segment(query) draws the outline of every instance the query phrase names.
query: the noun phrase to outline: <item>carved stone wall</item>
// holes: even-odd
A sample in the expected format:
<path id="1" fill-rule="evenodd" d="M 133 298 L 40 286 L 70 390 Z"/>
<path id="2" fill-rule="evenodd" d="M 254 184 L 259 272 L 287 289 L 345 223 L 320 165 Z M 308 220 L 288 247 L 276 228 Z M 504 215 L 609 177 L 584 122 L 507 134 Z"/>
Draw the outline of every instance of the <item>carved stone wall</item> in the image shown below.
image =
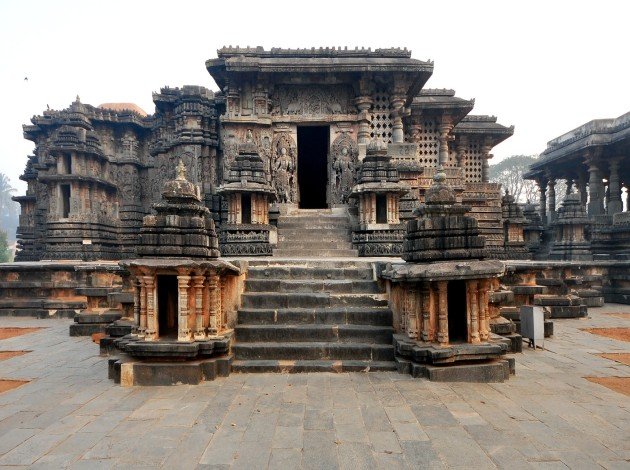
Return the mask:
<path id="1" fill-rule="evenodd" d="M 279 87 L 273 97 L 273 108 L 272 115 L 295 116 L 307 116 L 312 117 L 317 116 L 338 115 L 355 113 L 356 109 L 353 104 L 354 94 L 350 85 L 287 85 Z"/>

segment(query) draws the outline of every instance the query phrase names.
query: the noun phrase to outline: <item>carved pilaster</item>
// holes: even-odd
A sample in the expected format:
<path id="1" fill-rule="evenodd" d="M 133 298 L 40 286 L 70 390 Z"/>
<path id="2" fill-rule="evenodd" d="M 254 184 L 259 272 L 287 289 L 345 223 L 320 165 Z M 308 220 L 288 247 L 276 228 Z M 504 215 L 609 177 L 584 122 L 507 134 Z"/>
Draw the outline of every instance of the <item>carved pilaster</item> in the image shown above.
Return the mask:
<path id="1" fill-rule="evenodd" d="M 178 287 L 178 341 L 191 341 L 191 332 L 188 326 L 188 315 L 189 311 L 188 302 L 189 302 L 188 295 L 188 290 L 191 278 L 189 275 L 177 275 Z"/>
<path id="2" fill-rule="evenodd" d="M 608 215 L 612 215 L 623 211 L 623 206 L 621 198 L 621 189 L 618 170 L 619 168 L 619 159 L 609 159 L 610 176 L 609 177 L 609 193 L 610 199 L 607 207 Z"/>
<path id="3" fill-rule="evenodd" d="M 486 141 L 481 147 L 482 171 L 482 182 L 489 182 L 489 160 L 494 156 L 489 152 L 492 148 L 492 144 Z"/>
<path id="4" fill-rule="evenodd" d="M 402 120 L 404 113 L 404 109 L 403 107 L 405 100 L 404 96 L 400 95 L 394 95 L 390 97 L 390 102 L 392 109 L 392 115 L 393 119 L 392 128 L 392 143 L 403 143 L 404 141 L 403 121 Z"/>
<path id="5" fill-rule="evenodd" d="M 438 299 L 438 343 L 443 346 L 448 345 L 449 340 L 448 327 L 448 310 L 447 287 L 447 281 L 437 281 Z"/>
<path id="6" fill-rule="evenodd" d="M 421 293 L 422 325 L 423 323 L 422 332 L 422 340 L 427 342 L 433 340 L 433 337 L 431 329 L 431 300 L 430 283 L 423 283 L 421 287 Z"/>
<path id="7" fill-rule="evenodd" d="M 406 305 L 407 317 L 407 333 L 411 339 L 418 339 L 418 317 L 416 296 L 416 292 L 414 288 L 407 290 L 405 301 Z"/>
<path id="8" fill-rule="evenodd" d="M 490 287 L 490 281 L 486 280 L 479 281 L 478 291 L 479 307 L 480 325 L 479 336 L 481 341 L 487 341 L 489 337 L 489 332 L 490 328 L 489 321 L 488 298 L 488 291 Z"/>
<path id="9" fill-rule="evenodd" d="M 546 194 L 546 187 L 547 183 L 546 179 L 538 178 L 536 181 L 538 187 L 539 193 L 539 208 L 541 220 L 543 225 L 547 225 L 547 210 L 546 203 L 547 205 Z"/>
<path id="10" fill-rule="evenodd" d="M 469 329 L 470 341 L 473 343 L 479 343 L 480 338 L 479 335 L 479 316 L 478 293 L 478 284 L 477 280 L 470 280 L 467 282 L 468 292 L 468 303 L 470 323 L 470 331 Z"/>
<path id="11" fill-rule="evenodd" d="M 447 165 L 449 158 L 449 154 L 448 141 L 452 139 L 450 139 L 449 134 L 453 128 L 453 125 L 447 122 L 439 125 L 439 165 L 443 167 Z"/>
<path id="12" fill-rule="evenodd" d="M 548 210 L 549 217 L 548 219 L 551 224 L 556 220 L 556 201 L 555 184 L 555 180 L 553 177 L 549 177 L 548 182 L 548 190 L 549 212 Z"/>
<path id="13" fill-rule="evenodd" d="M 603 191 L 602 179 L 599 167 L 599 163 L 597 159 L 593 157 L 591 157 L 586 160 L 588 167 L 589 176 L 588 189 L 589 195 L 588 210 L 588 214 L 591 218 L 604 213 L 603 200 L 604 196 Z"/>
<path id="14" fill-rule="evenodd" d="M 143 277 L 146 293 L 146 313 L 147 323 L 146 327 L 145 340 L 157 340 L 159 333 L 158 328 L 158 324 L 156 316 L 155 289 L 155 281 L 153 276 L 145 276 Z"/>
<path id="15" fill-rule="evenodd" d="M 368 144 L 370 140 L 369 111 L 372 105 L 373 101 L 371 96 L 366 95 L 364 96 L 360 96 L 355 99 L 355 104 L 358 111 L 358 120 L 359 126 L 357 136 L 358 144 Z"/>
<path id="16" fill-rule="evenodd" d="M 133 287 L 134 303 L 134 325 L 132 329 L 133 334 L 138 334 L 140 328 L 141 308 L 141 304 L 143 300 L 141 294 L 142 296 L 142 286 L 140 278 L 135 278 L 132 282 Z"/>
<path id="17" fill-rule="evenodd" d="M 138 333 L 139 337 L 143 337 L 146 335 L 147 325 L 147 292 L 144 277 L 138 276 L 138 282 L 140 290 L 140 313 Z"/>
<path id="18" fill-rule="evenodd" d="M 219 317 L 220 313 L 220 294 L 221 296 L 218 274 L 214 271 L 212 271 L 209 276 L 208 284 L 210 299 L 209 314 L 208 335 L 215 338 L 218 334 L 220 321 Z"/>
<path id="19" fill-rule="evenodd" d="M 195 327 L 194 340 L 201 340 L 206 338 L 203 315 L 203 287 L 205 276 L 196 275 L 192 277 L 195 300 Z"/>

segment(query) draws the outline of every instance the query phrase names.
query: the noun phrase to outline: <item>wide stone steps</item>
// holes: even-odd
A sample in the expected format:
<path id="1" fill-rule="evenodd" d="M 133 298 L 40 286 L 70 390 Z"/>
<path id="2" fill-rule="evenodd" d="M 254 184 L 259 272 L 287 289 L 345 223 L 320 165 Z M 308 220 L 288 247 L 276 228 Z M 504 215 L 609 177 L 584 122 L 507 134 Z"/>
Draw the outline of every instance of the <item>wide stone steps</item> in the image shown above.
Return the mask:
<path id="1" fill-rule="evenodd" d="M 299 259 L 309 257 L 337 258 L 352 257 L 358 257 L 358 250 L 352 249 L 327 249 L 311 250 L 295 248 L 293 249 L 274 249 L 273 255 L 279 257 L 297 258 Z"/>
<path id="2" fill-rule="evenodd" d="M 319 372 L 358 372 L 381 371 L 392 371 L 396 370 L 396 363 L 392 361 L 348 360 L 234 360 L 232 363 L 232 370 L 236 372 L 257 372 L 296 373 Z"/>
<path id="3" fill-rule="evenodd" d="M 250 261 L 235 332 L 233 371 L 247 372 L 286 372 L 395 370 L 393 340 L 392 313 L 388 306 L 387 295 L 375 279 L 371 263 L 351 260 L 268 260 Z"/>
<path id="4" fill-rule="evenodd" d="M 393 330 L 392 326 L 350 325 L 340 325 L 324 324 L 316 325 L 302 324 L 286 325 L 273 324 L 269 325 L 237 325 L 235 329 L 239 342 L 245 343 L 252 342 L 317 342 L 340 343 L 350 343 L 373 342 L 391 344 L 392 340 Z"/>
<path id="5" fill-rule="evenodd" d="M 363 306 L 376 307 L 387 306 L 388 302 L 383 294 L 333 294 L 325 292 L 309 293 L 288 293 L 266 292 L 247 292 L 242 295 L 242 308 L 299 308 L 318 307 Z"/>
<path id="6" fill-rule="evenodd" d="M 285 325 L 307 324 L 316 325 L 347 325 L 392 326 L 392 313 L 390 309 L 385 307 L 376 308 L 356 307 L 337 307 L 335 308 L 305 308 L 283 309 L 240 309 L 238 315 L 238 323 L 246 325 L 270 325 L 274 324 Z"/>
<path id="7" fill-rule="evenodd" d="M 282 250 L 291 250 L 289 249 L 298 250 L 352 250 L 352 243 L 345 241 L 323 240 L 324 237 L 317 237 L 311 240 L 307 240 L 303 238 L 299 238 L 298 241 L 286 240 L 288 241 L 279 240 L 275 251 Z"/>
<path id="8" fill-rule="evenodd" d="M 361 343 L 357 342 L 349 343 L 327 342 L 243 342 L 239 341 L 233 345 L 232 349 L 237 360 L 359 360 L 382 361 L 394 361 L 394 349 L 392 344 Z"/>

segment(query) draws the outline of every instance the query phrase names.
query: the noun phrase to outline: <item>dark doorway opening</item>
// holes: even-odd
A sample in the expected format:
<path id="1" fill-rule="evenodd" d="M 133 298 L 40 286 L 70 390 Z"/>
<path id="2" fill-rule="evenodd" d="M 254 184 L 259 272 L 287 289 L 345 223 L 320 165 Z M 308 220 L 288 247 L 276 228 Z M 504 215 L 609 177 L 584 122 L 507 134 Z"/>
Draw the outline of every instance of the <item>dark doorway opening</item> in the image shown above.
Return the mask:
<path id="1" fill-rule="evenodd" d="M 298 178 L 300 197 L 300 208 L 327 208 L 326 193 L 328 182 L 328 170 L 327 165 L 329 142 L 329 126 L 298 126 L 297 130 L 298 140 Z"/>
<path id="2" fill-rule="evenodd" d="M 157 284 L 158 308 L 158 316 L 159 338 L 172 337 L 177 337 L 178 330 L 177 325 L 178 301 L 178 287 L 177 276 L 173 275 L 159 275 Z"/>
<path id="3" fill-rule="evenodd" d="M 467 318 L 467 306 L 466 285 L 465 281 L 458 280 L 448 282 L 447 290 L 448 312 L 448 324 L 449 340 L 451 343 L 456 342 L 467 342 L 468 337 Z"/>
<path id="4" fill-rule="evenodd" d="M 251 224 L 251 194 L 241 194 L 241 223 L 246 224 Z"/>
<path id="5" fill-rule="evenodd" d="M 387 223 L 387 196 L 384 194 L 376 194 L 376 223 L 380 224 Z"/>
<path id="6" fill-rule="evenodd" d="M 70 185 L 60 185 L 61 205 L 61 218 L 68 218 L 70 211 L 70 205 L 71 189 Z"/>

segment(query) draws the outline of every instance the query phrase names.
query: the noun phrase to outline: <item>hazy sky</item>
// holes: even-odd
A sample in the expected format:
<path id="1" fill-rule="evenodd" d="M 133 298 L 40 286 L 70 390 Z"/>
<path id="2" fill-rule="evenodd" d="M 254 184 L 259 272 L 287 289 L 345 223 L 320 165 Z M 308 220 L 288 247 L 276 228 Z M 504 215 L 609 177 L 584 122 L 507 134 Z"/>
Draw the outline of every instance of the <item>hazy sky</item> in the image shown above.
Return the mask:
<path id="1" fill-rule="evenodd" d="M 459 97 L 476 99 L 474 114 L 495 114 L 503 125 L 515 125 L 515 135 L 494 149 L 495 161 L 516 154 L 533 154 L 543 151 L 547 141 L 591 119 L 618 116 L 630 110 L 629 1 L 621 1 L 414 1 L 404 2 L 382 1 L 221 1 L 58 1 L 0 0 L 0 168 L 23 193 L 25 186 L 18 178 L 34 145 L 23 139 L 21 126 L 48 107 L 55 110 L 67 107 L 78 93 L 83 103 L 132 102 L 153 113 L 152 92 L 163 86 L 203 85 L 216 91 L 216 85 L 203 66 L 206 59 L 216 57 L 216 50 L 224 45 L 298 47 L 327 46 L 406 47 L 412 50 L 412 58 L 435 61 L 434 73 L 426 87 L 455 89 Z"/>

